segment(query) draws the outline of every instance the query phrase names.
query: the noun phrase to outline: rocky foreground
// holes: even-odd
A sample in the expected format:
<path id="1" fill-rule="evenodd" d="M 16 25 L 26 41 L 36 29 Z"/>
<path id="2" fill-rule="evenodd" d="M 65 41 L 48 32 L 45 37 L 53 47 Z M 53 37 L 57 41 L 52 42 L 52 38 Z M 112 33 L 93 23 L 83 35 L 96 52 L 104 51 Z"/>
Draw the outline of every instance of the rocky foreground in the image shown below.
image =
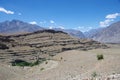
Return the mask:
<path id="1" fill-rule="evenodd" d="M 73 50 L 65 51 L 54 56 L 53 56 L 51 60 L 48 60 L 39 65 L 31 67 L 24 67 L 12 66 L 7 64 L 3 64 L 1 61 L 0 68 L 0 80 L 120 80 L 120 62 L 119 64 L 120 56 L 120 47 L 116 48 L 117 47 L 110 47 L 112 48 L 102 49 L 96 49 L 85 51 L 77 50 Z M 100 60 L 97 60 L 96 54 L 102 54 L 104 55 L 104 59 Z"/>

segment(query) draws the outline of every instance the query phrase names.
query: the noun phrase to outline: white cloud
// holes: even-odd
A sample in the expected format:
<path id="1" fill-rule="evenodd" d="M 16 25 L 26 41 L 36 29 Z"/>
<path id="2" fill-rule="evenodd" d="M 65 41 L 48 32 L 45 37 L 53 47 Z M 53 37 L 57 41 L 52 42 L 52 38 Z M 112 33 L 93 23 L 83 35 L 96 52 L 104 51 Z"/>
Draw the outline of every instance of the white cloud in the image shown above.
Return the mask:
<path id="1" fill-rule="evenodd" d="M 29 22 L 30 24 L 35 25 L 38 23 L 35 21 L 31 21 L 33 22 Z"/>
<path id="2" fill-rule="evenodd" d="M 104 27 L 109 26 L 110 22 L 114 21 L 114 19 L 106 19 L 105 21 L 101 21 L 100 24 L 101 27 Z"/>
<path id="3" fill-rule="evenodd" d="M 50 20 L 50 23 L 52 24 L 56 23 L 52 20 Z"/>
<path id="4" fill-rule="evenodd" d="M 53 29 L 53 26 L 49 26 L 49 29 Z"/>
<path id="5" fill-rule="evenodd" d="M 105 17 L 108 19 L 114 19 L 118 17 L 119 15 L 120 17 L 120 13 L 116 13 L 114 14 L 109 14 Z"/>
<path id="6" fill-rule="evenodd" d="M 106 16 L 104 21 L 100 21 L 99 25 L 100 23 L 100 27 L 105 27 L 109 26 L 111 22 L 113 22 L 116 18 L 120 16 L 120 13 L 116 13 L 112 14 L 109 14 Z"/>
<path id="7" fill-rule="evenodd" d="M 14 14 L 14 12 L 9 10 L 7 10 L 4 8 L 0 7 L 0 12 L 3 12 L 7 14 Z"/>

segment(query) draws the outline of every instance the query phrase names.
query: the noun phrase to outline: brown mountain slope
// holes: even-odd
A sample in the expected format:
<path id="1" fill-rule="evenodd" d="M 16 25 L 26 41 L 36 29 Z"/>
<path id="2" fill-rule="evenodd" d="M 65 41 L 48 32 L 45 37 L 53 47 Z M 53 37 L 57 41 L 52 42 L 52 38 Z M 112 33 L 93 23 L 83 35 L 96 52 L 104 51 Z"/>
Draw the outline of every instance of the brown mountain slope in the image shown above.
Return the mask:
<path id="1" fill-rule="evenodd" d="M 66 33 L 62 32 L 63 31 L 46 30 L 41 30 L 43 31 L 39 31 L 32 33 L 18 35 L 8 36 L 1 36 L 0 40 L 0 44 L 1 43 L 8 47 L 10 49 L 5 48 L 5 50 L 4 51 L 1 47 L 0 50 L 0 56 L 1 62 L 9 62 L 16 59 L 21 59 L 29 61 L 31 61 L 35 60 L 36 56 L 39 56 L 41 58 L 46 57 L 44 58 L 49 58 L 49 57 L 57 54 L 58 53 L 68 50 L 78 49 L 81 50 L 86 50 L 100 48 L 106 48 L 107 46 L 98 42 L 92 40 L 82 39 L 73 38 Z"/>

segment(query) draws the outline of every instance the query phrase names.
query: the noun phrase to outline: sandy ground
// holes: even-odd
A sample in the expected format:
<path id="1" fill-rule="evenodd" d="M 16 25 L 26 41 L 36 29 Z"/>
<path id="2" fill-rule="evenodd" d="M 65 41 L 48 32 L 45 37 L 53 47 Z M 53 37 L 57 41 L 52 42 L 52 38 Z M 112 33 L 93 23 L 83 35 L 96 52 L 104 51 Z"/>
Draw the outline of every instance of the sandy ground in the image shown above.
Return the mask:
<path id="1" fill-rule="evenodd" d="M 14 67 L 9 65 L 3 64 L 1 62 L 0 67 L 0 80 L 79 80 L 86 79 L 92 77 L 92 74 L 95 73 L 97 74 L 97 77 L 104 77 L 109 76 L 113 74 L 120 74 L 120 47 L 119 45 L 115 45 L 108 49 L 97 49 L 86 51 L 73 50 L 60 53 L 58 55 L 54 56 L 52 60 L 48 60 L 46 65 L 46 62 L 45 62 L 42 64 L 37 66 L 31 67 Z M 96 55 L 99 54 L 103 54 L 104 58 L 103 60 L 99 60 L 98 62 Z M 114 80 L 120 80 L 120 78 L 116 79 Z M 102 80 L 104 80 L 103 78 Z"/>

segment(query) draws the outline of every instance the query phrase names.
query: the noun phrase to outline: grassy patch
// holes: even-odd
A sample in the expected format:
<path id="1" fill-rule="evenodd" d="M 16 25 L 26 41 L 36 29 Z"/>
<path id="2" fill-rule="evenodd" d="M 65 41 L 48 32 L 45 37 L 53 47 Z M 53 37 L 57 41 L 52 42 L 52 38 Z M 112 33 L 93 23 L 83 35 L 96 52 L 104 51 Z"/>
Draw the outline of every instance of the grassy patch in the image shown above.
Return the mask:
<path id="1" fill-rule="evenodd" d="M 16 60 L 12 61 L 12 66 L 22 66 L 20 67 L 27 66 L 32 66 L 30 67 L 38 65 L 47 60 L 45 58 L 41 58 L 43 59 L 37 60 L 34 62 L 27 62 L 23 60 Z"/>
<path id="2" fill-rule="evenodd" d="M 12 62 L 12 66 L 29 66 L 31 64 L 25 61 L 21 61 L 19 62 Z"/>

